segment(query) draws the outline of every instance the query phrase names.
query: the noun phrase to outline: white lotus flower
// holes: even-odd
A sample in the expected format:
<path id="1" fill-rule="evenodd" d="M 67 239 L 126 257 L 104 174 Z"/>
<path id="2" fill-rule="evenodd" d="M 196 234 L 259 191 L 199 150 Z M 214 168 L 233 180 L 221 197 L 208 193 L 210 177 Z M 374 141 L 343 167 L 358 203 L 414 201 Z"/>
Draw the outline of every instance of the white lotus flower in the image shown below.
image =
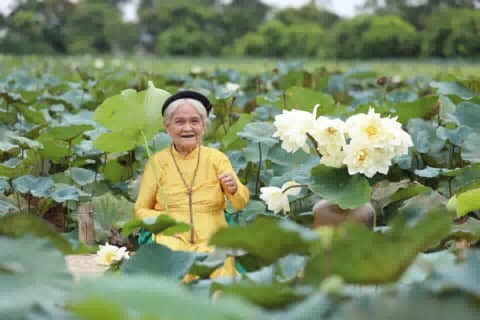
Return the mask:
<path id="1" fill-rule="evenodd" d="M 316 119 L 314 126 L 311 131 L 308 131 L 311 135 L 317 142 L 319 146 L 333 145 L 342 147 L 346 144 L 345 133 L 345 124 L 342 120 L 338 119 L 331 119 L 321 116 Z"/>
<path id="2" fill-rule="evenodd" d="M 267 205 L 268 209 L 276 213 L 283 211 L 285 213 L 290 211 L 289 201 L 287 195 L 283 193 L 281 188 L 276 187 L 263 187 L 259 189 L 261 193 L 260 197 Z"/>
<path id="3" fill-rule="evenodd" d="M 282 114 L 276 116 L 275 119 L 274 124 L 277 130 L 273 135 L 273 137 L 279 137 L 282 141 L 282 148 L 288 152 L 294 152 L 301 148 L 306 152 L 310 151 L 307 144 L 307 132 L 310 132 L 314 126 L 315 119 L 313 114 L 305 111 L 297 110 L 287 111 L 289 110 L 284 110 Z"/>
<path id="4" fill-rule="evenodd" d="M 394 118 L 387 118 L 383 119 L 387 127 L 391 128 L 391 132 L 392 134 L 390 143 L 390 147 L 394 156 L 398 156 L 408 154 L 408 148 L 414 145 L 411 136 L 407 132 L 403 130 L 400 123 L 398 122 L 396 117 Z"/>
<path id="5" fill-rule="evenodd" d="M 104 61 L 101 59 L 95 59 L 94 62 L 94 67 L 97 69 L 102 69 L 104 66 Z"/>
<path id="6" fill-rule="evenodd" d="M 318 150 L 322 156 L 321 160 L 320 158 L 320 163 L 330 167 L 339 168 L 343 166 L 344 165 L 345 153 L 343 150 L 343 148 L 335 145 L 327 145 L 325 146 L 320 146 L 319 145 Z"/>
<path id="7" fill-rule="evenodd" d="M 235 93 L 237 91 L 240 89 L 240 85 L 236 83 L 228 82 L 225 85 L 225 91 L 231 94 Z"/>
<path id="8" fill-rule="evenodd" d="M 260 188 L 261 193 L 260 197 L 267 205 L 268 209 L 276 213 L 283 211 L 285 213 L 289 212 L 290 210 L 288 195 L 294 196 L 300 194 L 300 187 L 290 188 L 294 186 L 298 185 L 298 183 L 294 181 L 289 181 L 284 183 L 281 188 L 275 187 L 264 187 Z"/>
<path id="9" fill-rule="evenodd" d="M 100 245 L 97 253 L 96 260 L 98 264 L 109 266 L 120 261 L 129 259 L 128 250 L 127 252 L 126 247 L 118 247 L 114 245 L 110 245 L 107 241 L 104 246 Z"/>
<path id="10" fill-rule="evenodd" d="M 373 148 L 383 148 L 388 147 L 391 143 L 393 138 L 395 138 L 395 129 L 388 126 L 390 123 L 381 118 L 379 114 L 375 113 L 373 108 L 370 108 L 368 114 L 356 114 L 347 119 L 346 124 L 348 136 L 352 139 L 351 143 L 358 144 L 363 144 Z"/>
<path id="11" fill-rule="evenodd" d="M 363 174 L 367 177 L 373 177 L 378 172 L 383 174 L 387 174 L 391 163 L 392 155 L 388 150 L 377 148 L 373 148 L 363 145 L 348 144 L 344 149 L 345 153 L 344 165 L 345 163 L 347 165 L 349 174 L 352 175 L 359 173 Z"/>

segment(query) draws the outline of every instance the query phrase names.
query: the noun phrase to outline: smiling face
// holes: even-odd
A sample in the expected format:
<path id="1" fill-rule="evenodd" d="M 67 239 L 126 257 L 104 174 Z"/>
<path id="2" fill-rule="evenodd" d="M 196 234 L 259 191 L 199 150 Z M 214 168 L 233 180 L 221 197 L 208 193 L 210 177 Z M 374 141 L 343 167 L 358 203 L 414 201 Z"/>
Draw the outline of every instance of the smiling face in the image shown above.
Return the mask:
<path id="1" fill-rule="evenodd" d="M 204 123 L 200 114 L 192 105 L 186 102 L 176 109 L 169 122 L 165 124 L 166 130 L 172 139 L 177 151 L 182 152 L 191 152 L 196 146 L 200 144 L 201 137 L 204 131 Z"/>

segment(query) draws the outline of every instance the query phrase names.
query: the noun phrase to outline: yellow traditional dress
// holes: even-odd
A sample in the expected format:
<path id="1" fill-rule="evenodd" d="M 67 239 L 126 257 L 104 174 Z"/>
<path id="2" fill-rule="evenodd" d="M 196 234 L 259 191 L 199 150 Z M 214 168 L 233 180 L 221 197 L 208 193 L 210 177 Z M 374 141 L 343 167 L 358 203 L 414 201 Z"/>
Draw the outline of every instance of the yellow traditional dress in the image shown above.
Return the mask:
<path id="1" fill-rule="evenodd" d="M 245 207 L 249 199 L 249 189 L 241 183 L 234 171 L 228 158 L 220 151 L 209 147 L 199 146 L 185 157 L 170 146 L 154 154 L 147 163 L 143 175 L 135 208 L 136 216 L 140 218 L 155 217 L 161 214 L 165 214 L 168 207 L 168 214 L 177 221 L 190 223 L 190 208 L 188 192 L 181 176 L 182 174 L 185 181 L 190 183 L 195 174 L 194 183 L 192 189 L 193 242 L 191 242 L 191 231 L 175 236 L 158 235 L 154 236 L 156 242 L 166 246 L 173 250 L 210 252 L 214 249 L 207 245 L 210 237 L 218 230 L 227 226 L 224 214 L 226 197 L 235 209 L 239 210 Z M 216 176 L 224 173 L 231 173 L 235 178 L 238 186 L 236 194 L 224 193 Z M 227 276 L 234 276 L 236 273 L 233 259 L 226 259 L 224 267 L 216 270 L 210 277 Z M 195 175 L 198 162 L 198 169 Z"/>

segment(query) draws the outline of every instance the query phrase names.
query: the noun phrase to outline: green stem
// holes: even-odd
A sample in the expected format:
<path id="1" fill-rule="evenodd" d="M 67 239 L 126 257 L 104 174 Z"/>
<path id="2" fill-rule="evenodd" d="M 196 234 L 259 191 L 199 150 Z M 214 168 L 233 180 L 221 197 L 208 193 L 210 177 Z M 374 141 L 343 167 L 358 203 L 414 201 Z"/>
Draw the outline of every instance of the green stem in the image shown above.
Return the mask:
<path id="1" fill-rule="evenodd" d="M 258 198 L 258 196 L 260 188 L 260 173 L 262 161 L 262 153 L 261 144 L 262 143 L 258 142 L 259 155 L 259 159 L 257 172 L 256 179 L 256 186 L 255 193 Z"/>
<path id="2" fill-rule="evenodd" d="M 312 135 L 311 137 L 311 134 L 307 132 L 306 134 L 309 139 L 312 143 L 314 147 L 315 151 L 319 157 L 320 158 L 322 158 L 322 156 L 320 152 L 318 150 L 318 143 Z"/>

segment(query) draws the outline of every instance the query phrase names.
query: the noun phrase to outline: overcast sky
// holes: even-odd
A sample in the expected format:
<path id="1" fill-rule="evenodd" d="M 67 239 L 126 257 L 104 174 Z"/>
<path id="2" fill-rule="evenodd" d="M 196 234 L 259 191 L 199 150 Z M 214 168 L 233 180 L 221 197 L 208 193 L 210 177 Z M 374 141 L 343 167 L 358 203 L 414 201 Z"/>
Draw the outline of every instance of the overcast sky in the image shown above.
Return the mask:
<path id="1" fill-rule="evenodd" d="M 329 1 L 324 1 L 330 3 L 327 7 L 338 14 L 342 16 L 353 16 L 354 14 L 355 7 L 365 1 L 363 0 L 331 0 Z M 281 7 L 293 6 L 298 7 L 310 1 L 308 0 L 262 0 L 262 2 L 266 3 L 272 6 Z M 9 11 L 9 7 L 16 1 L 14 0 L 0 0 L 0 12 L 4 13 Z M 129 12 L 129 16 L 132 14 Z"/>

